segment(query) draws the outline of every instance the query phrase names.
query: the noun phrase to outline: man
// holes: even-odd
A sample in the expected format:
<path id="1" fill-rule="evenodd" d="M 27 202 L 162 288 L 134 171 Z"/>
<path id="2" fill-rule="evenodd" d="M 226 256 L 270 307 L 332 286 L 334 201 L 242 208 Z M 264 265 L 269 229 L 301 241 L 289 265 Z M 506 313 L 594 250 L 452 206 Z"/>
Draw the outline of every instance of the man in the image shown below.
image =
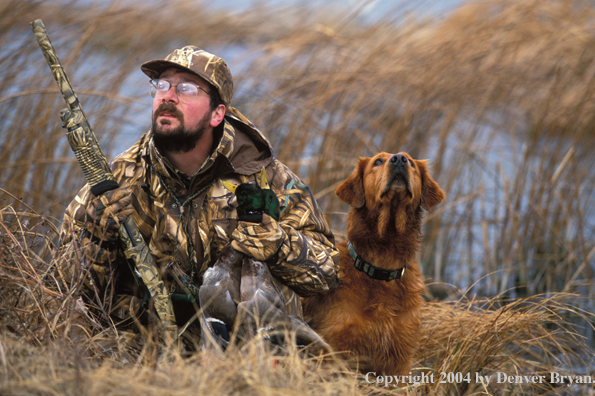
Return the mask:
<path id="1" fill-rule="evenodd" d="M 302 316 L 299 296 L 325 292 L 337 286 L 339 254 L 334 246 L 334 238 L 308 187 L 274 156 L 269 142 L 252 123 L 230 105 L 233 94 L 232 76 L 226 64 L 221 58 L 191 45 L 170 53 L 165 59 L 146 62 L 140 69 L 152 79 L 150 85 L 153 102 L 152 128 L 132 147 L 114 159 L 111 167 L 121 187 L 97 198 L 91 194 L 87 184 L 66 209 L 61 232 L 63 243 L 78 241 L 92 264 L 86 293 L 97 301 L 116 323 L 126 324 L 130 317 L 141 318 L 145 316 L 142 290 L 137 286 L 117 244 L 117 229 L 129 214 L 134 217 L 162 275 L 169 293 L 185 293 L 179 281 L 181 277 L 200 287 L 204 272 L 216 262 L 223 247 L 230 243 L 234 250 L 266 263 L 271 273 L 280 283 L 288 315 Z M 257 182 L 264 167 L 271 188 L 278 197 L 281 207 L 279 221 L 264 213 L 260 224 L 238 220 L 235 196 L 223 187 L 222 180 L 237 184 Z M 187 304 L 173 304 L 178 326 L 183 326 L 196 312 Z M 113 299 L 109 297 L 112 275 L 113 279 Z"/>

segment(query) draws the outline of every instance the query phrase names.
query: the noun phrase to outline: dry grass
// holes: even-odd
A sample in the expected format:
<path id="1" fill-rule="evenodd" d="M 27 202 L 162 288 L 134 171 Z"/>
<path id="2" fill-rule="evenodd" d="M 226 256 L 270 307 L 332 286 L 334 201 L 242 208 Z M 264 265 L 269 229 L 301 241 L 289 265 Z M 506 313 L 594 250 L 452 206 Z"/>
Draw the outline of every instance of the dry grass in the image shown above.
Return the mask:
<path id="1" fill-rule="evenodd" d="M 289 394 L 392 394 L 396 388 L 367 382 L 365 377 L 348 369 L 337 356 L 323 362 L 292 347 L 282 355 L 272 353 L 259 339 L 247 345 L 231 348 L 222 355 L 206 351 L 190 355 L 174 350 L 164 350 L 149 337 L 140 343 L 133 343 L 112 326 L 100 325 L 81 304 L 81 280 L 87 275 L 82 271 L 66 285 L 58 281 L 59 271 L 49 269 L 59 251 L 50 242 L 55 228 L 48 218 L 32 226 L 29 220 L 40 216 L 32 210 L 16 215 L 8 205 L 0 213 L 3 226 L 0 271 L 0 376 L 0 394 L 127 394 L 131 392 L 181 394 L 189 393 L 282 395 Z M 580 373 L 594 363 L 588 355 L 590 348 L 573 323 L 594 323 L 595 315 L 580 308 L 581 295 L 557 293 L 549 297 L 541 296 L 504 302 L 501 298 L 432 302 L 424 306 L 422 340 L 414 375 L 424 371 L 435 379 L 418 387 L 412 385 L 399 390 L 403 394 L 417 395 L 432 394 L 511 394 L 534 393 L 568 394 L 566 387 L 546 384 L 496 384 L 497 372 L 513 375 L 544 375 L 549 378 L 550 371 L 564 375 Z M 469 374 L 469 382 L 439 383 L 442 372 Z M 491 384 L 485 387 L 476 381 L 475 375 L 489 376 Z M 84 267 L 76 255 L 70 259 L 74 268 Z M 587 394 L 588 388 L 580 387 L 569 394 Z M 591 370 L 582 374 L 595 375 Z"/>
<path id="2" fill-rule="evenodd" d="M 345 206 L 332 194 L 337 184 L 350 173 L 356 158 L 380 151 L 407 151 L 417 158 L 432 158 L 433 176 L 447 193 L 449 200 L 426 218 L 422 268 L 429 281 L 450 283 L 486 300 L 430 303 L 424 316 L 426 329 L 418 367 L 429 367 L 433 372 L 530 373 L 576 369 L 574 353 L 593 345 L 595 222 L 595 152 L 594 148 L 595 6 L 583 0 L 491 0 L 465 6 L 443 19 L 421 18 L 391 10 L 373 24 L 365 24 L 357 11 L 322 5 L 256 7 L 244 13 L 215 12 L 196 2 L 172 1 L 160 12 L 132 2 L 58 2 L 8 0 L 0 5 L 0 234 L 0 394 L 98 393 L 162 392 L 192 391 L 198 389 L 272 394 L 289 392 L 366 394 L 386 391 L 336 366 L 312 368 L 316 363 L 291 356 L 273 369 L 270 356 L 257 358 L 244 351 L 241 358 L 196 357 L 156 363 L 151 350 L 129 351 L 110 328 L 98 328 L 77 306 L 78 284 L 60 285 L 49 274 L 61 212 L 83 182 L 59 124 L 58 113 L 64 105 L 27 23 L 42 17 L 108 158 L 130 145 L 149 126 L 150 104 L 140 64 L 191 43 L 224 56 L 230 63 L 237 87 L 234 104 L 261 128 L 275 146 L 278 156 L 309 183 L 339 239 L 344 238 Z M 457 386 L 436 384 L 403 391 L 412 394 L 496 394 L 528 392 L 543 393 L 544 389 L 489 387 L 461 383 Z M 561 387 L 551 392 L 575 392 L 574 388 Z M 73 251 L 72 265 L 79 262 Z"/>
<path id="3" fill-rule="evenodd" d="M 248 395 L 359 394 L 354 373 L 345 375 L 316 366 L 313 362 L 301 360 L 296 355 L 278 358 L 265 354 L 255 346 L 248 351 L 230 353 L 223 357 L 204 353 L 187 360 L 175 355 L 170 361 L 148 365 L 141 365 L 128 361 L 106 361 L 94 363 L 80 357 L 72 347 L 60 348 L 55 344 L 50 348 L 32 348 L 4 336 L 0 341 L 8 358 L 4 378 L 0 387 L 1 394 L 82 394 L 93 395 L 142 393 L 149 395 L 185 395 L 189 394 Z"/>
<path id="4" fill-rule="evenodd" d="M 585 365 L 592 368 L 591 357 L 585 356 L 589 349 L 580 335 L 568 322 L 571 317 L 586 319 L 587 323 L 593 320 L 593 313 L 583 312 L 576 302 L 584 297 L 576 295 L 557 293 L 549 297 L 536 296 L 503 303 L 497 298 L 469 301 L 428 303 L 425 308 L 425 319 L 422 350 L 420 354 L 420 365 L 432 368 L 438 379 L 440 373 L 471 373 L 472 381 L 447 384 L 435 384 L 429 387 L 432 392 L 450 392 L 454 394 L 471 394 L 483 390 L 484 386 L 475 379 L 476 374 L 489 377 L 491 384 L 497 382 L 498 373 L 504 373 L 508 376 L 543 375 L 550 379 L 550 372 L 575 373 L 583 372 Z M 518 385 L 501 384 L 487 388 L 491 393 L 506 390 L 515 392 L 530 391 L 539 394 L 551 389 L 550 384 Z"/>

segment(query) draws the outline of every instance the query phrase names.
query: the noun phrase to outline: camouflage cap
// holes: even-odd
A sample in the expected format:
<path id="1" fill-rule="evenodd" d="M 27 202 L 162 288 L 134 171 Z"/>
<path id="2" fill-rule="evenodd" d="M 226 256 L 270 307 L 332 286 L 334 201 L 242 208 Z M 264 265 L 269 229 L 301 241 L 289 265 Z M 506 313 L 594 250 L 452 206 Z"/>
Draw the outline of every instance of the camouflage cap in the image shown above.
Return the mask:
<path id="1" fill-rule="evenodd" d="M 217 56 L 200 49 L 195 46 L 187 46 L 176 50 L 170 54 L 163 60 L 153 60 L 145 63 L 141 66 L 141 70 L 152 79 L 158 78 L 161 73 L 167 69 L 172 67 L 179 68 L 197 75 L 204 79 L 217 89 L 225 106 L 229 108 L 233 95 L 233 82 L 231 73 L 225 61 Z"/>

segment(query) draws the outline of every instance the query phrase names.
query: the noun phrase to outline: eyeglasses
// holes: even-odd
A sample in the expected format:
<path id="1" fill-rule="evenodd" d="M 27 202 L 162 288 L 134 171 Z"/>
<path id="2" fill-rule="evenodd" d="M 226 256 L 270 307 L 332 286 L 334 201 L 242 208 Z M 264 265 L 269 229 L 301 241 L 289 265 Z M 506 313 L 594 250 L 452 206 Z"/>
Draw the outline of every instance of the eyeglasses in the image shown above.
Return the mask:
<path id="1" fill-rule="evenodd" d="M 201 87 L 195 84 L 187 82 L 181 82 L 176 84 L 172 84 L 168 81 L 163 79 L 152 79 L 150 82 L 150 93 L 153 98 L 160 98 L 166 95 L 173 85 L 176 89 L 176 93 L 179 99 L 184 102 L 192 102 L 198 95 L 200 89 L 208 95 L 209 93 Z"/>

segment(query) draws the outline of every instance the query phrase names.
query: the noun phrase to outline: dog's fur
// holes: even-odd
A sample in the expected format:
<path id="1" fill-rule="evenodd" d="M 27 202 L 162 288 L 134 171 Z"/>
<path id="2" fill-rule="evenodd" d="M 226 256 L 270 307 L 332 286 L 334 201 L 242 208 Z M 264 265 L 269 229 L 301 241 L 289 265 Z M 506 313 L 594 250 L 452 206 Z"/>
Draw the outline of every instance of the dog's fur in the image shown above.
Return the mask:
<path id="1" fill-rule="evenodd" d="M 390 281 L 375 280 L 356 269 L 345 242 L 339 244 L 340 258 L 340 286 L 329 293 L 304 299 L 304 314 L 310 324 L 335 350 L 349 352 L 362 372 L 372 371 L 389 375 L 405 374 L 409 372 L 420 335 L 421 323 L 420 313 L 425 287 L 415 256 L 420 251 L 422 209 L 428 210 L 442 201 L 446 195 L 429 174 L 426 161 L 413 160 L 407 153 L 392 154 L 381 153 L 371 158 L 361 158 L 354 171 L 336 190 L 336 195 L 351 206 L 347 222 L 347 235 L 359 256 L 373 265 L 388 270 L 394 270 L 407 266 L 403 278 Z"/>

